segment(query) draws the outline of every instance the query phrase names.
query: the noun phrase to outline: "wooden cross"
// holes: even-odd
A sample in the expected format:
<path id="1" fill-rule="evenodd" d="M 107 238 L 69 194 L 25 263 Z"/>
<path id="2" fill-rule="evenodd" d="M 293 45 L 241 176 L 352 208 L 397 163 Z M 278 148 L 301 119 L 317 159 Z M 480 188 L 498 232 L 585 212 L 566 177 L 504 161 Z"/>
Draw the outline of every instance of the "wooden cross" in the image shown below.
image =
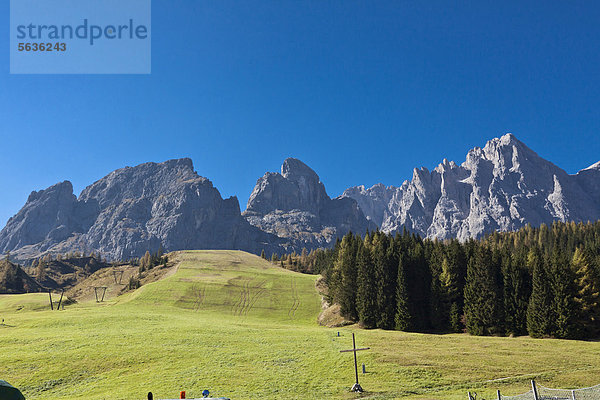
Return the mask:
<path id="1" fill-rule="evenodd" d="M 355 343 L 355 335 L 356 334 L 352 333 L 353 345 L 353 349 L 346 350 L 342 350 L 339 352 L 353 352 L 354 354 L 354 360 L 356 383 L 352 386 L 351 391 L 358 392 L 363 392 L 362 388 L 359 384 L 358 375 L 357 360 L 357 356 L 356 352 L 358 351 L 367 350 L 371 349 L 369 347 L 363 348 L 358 348 L 357 350 Z"/>

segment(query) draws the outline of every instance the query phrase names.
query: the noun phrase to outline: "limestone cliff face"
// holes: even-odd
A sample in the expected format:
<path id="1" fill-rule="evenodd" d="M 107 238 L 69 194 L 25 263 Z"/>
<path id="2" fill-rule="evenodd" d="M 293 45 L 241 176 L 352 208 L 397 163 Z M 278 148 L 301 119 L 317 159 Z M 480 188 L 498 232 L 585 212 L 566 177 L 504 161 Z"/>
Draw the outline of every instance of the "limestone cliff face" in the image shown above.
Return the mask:
<path id="1" fill-rule="evenodd" d="M 479 237 L 494 230 L 505 231 L 515 230 L 529 223 L 536 226 L 556 220 L 565 221 L 582 221 L 600 219 L 600 162 L 572 176 L 550 162 L 543 159 L 509 133 L 499 138 L 490 140 L 484 148 L 475 148 L 468 152 L 465 162 L 460 165 L 445 160 L 432 171 L 423 168 L 414 170 L 412 180 L 404 182 L 400 187 L 387 187 L 376 185 L 368 190 L 360 186 L 347 189 L 342 196 L 356 199 L 369 219 L 378 222 L 383 231 L 392 232 L 406 228 L 427 237 L 442 239 L 456 237 L 462 240 Z"/>
<path id="2" fill-rule="evenodd" d="M 189 158 L 158 163 L 149 163 L 117 170 L 84 189 L 78 200 L 73 194 L 72 185 L 67 181 L 39 192 L 32 193 L 24 207 L 12 218 L 0 233 L 0 251 L 11 250 L 16 259 L 30 259 L 46 252 L 93 251 L 101 254 L 110 259 L 120 259 L 142 255 L 146 250 L 154 251 L 161 247 L 168 251 L 184 249 L 240 249 L 252 252 L 279 250 L 280 240 L 249 225 L 241 215 L 237 198 L 222 199 L 218 191 L 209 180 L 197 175 Z"/>
<path id="3" fill-rule="evenodd" d="M 249 199 L 246 210 L 243 214 L 250 224 L 294 243 L 296 247 L 304 247 L 311 248 L 330 245 L 338 237 L 342 236 L 349 231 L 362 234 L 368 229 L 376 229 L 375 225 L 366 219 L 355 201 L 349 198 L 339 199 L 331 199 L 327 194 L 324 186 L 315 172 L 300 160 L 289 158 L 284 161 L 280 173 L 269 172 L 259 179 Z"/>

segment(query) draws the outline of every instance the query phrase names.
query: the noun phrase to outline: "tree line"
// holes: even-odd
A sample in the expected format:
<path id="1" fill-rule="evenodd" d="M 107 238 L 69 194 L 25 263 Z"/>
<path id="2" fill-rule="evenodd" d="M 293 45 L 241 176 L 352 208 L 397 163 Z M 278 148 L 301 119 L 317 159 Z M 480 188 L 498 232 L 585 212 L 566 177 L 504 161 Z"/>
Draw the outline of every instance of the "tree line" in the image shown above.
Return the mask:
<path id="1" fill-rule="evenodd" d="M 455 239 L 442 241 L 423 239 L 406 231 L 392 236 L 378 231 L 368 233 L 363 237 L 349 233 L 331 249 L 311 252 L 312 270 L 319 270 L 324 276 L 329 287 L 330 301 L 340 304 L 342 316 L 366 327 L 417 332 L 467 332 L 474 335 L 529 335 L 533 337 L 580 338 L 595 338 L 600 336 L 600 223 L 556 223 L 550 226 L 542 225 L 538 228 L 527 226 L 515 232 L 490 234 L 481 240 L 469 240 L 463 243 Z"/>

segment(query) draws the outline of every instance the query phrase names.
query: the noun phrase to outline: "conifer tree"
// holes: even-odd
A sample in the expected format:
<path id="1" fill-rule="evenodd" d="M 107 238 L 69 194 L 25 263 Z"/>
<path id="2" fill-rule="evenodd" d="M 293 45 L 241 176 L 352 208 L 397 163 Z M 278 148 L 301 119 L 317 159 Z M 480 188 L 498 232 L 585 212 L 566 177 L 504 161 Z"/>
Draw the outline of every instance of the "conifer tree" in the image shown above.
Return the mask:
<path id="1" fill-rule="evenodd" d="M 429 248 L 431 253 L 427 258 L 430 272 L 432 277 L 430 286 L 431 290 L 430 301 L 430 322 L 433 329 L 437 331 L 443 331 L 448 329 L 449 323 L 450 303 L 446 294 L 442 276 L 443 272 L 444 266 L 448 267 L 446 258 L 444 252 L 444 245 L 440 242 L 436 241 L 431 245 L 426 247 L 426 254 Z M 426 242 L 427 245 L 432 242 Z"/>
<path id="2" fill-rule="evenodd" d="M 461 297 L 459 281 L 459 274 L 456 265 L 451 264 L 447 257 L 443 258 L 440 279 L 443 291 L 444 310 L 447 314 L 445 318 L 447 322 L 447 327 L 454 332 L 458 332 L 461 330 L 460 315 L 460 303 Z"/>
<path id="3" fill-rule="evenodd" d="M 364 328 L 375 328 L 377 323 L 377 316 L 378 312 L 377 301 L 377 291 L 374 267 L 371 254 L 370 245 L 370 240 L 367 235 L 363 241 L 359 241 L 357 256 L 357 290 L 356 305 L 360 323 Z"/>
<path id="4" fill-rule="evenodd" d="M 340 283 L 339 289 L 336 293 L 336 300 L 340 307 L 341 314 L 347 318 L 354 321 L 358 320 L 358 316 L 356 308 L 357 277 L 356 260 L 356 252 L 355 241 L 352 233 L 348 233 L 343 238 L 339 249 L 338 259 L 335 264 L 334 269 L 338 271 Z"/>
<path id="5" fill-rule="evenodd" d="M 540 251 L 535 247 L 530 250 L 527 261 L 528 267 L 532 272 L 532 290 L 527 311 L 527 328 L 528 332 L 531 337 L 539 338 L 551 334 L 554 317 L 552 306 L 552 294 L 550 281 L 544 265 Z"/>
<path id="6" fill-rule="evenodd" d="M 505 329 L 507 334 L 520 335 L 527 334 L 527 313 L 529 293 L 529 289 L 527 283 L 527 271 L 523 268 L 521 263 L 525 260 L 513 253 L 512 255 L 506 251 L 503 255 L 503 266 L 502 270 L 503 274 L 504 292 Z"/>
<path id="7" fill-rule="evenodd" d="M 475 249 L 474 257 L 469 262 L 467 270 L 467 278 L 464 293 L 466 326 L 469 333 L 476 335 L 488 335 L 498 332 L 497 292 L 496 288 L 494 272 L 492 268 L 492 253 L 487 247 L 479 246 Z"/>
<path id="8" fill-rule="evenodd" d="M 551 260 L 552 279 L 551 280 L 553 292 L 553 310 L 556 317 L 552 335 L 558 338 L 576 338 L 581 334 L 576 323 L 578 316 L 575 298 L 576 291 L 575 286 L 575 277 L 570 264 L 570 260 L 564 254 L 559 251 L 559 247 L 555 247 Z"/>
<path id="9" fill-rule="evenodd" d="M 394 269 L 391 265 L 389 248 L 390 242 L 388 235 L 378 232 L 373 236 L 373 258 L 375 271 L 377 290 L 377 298 L 378 314 L 377 327 L 383 329 L 393 329 L 395 316 L 395 293 L 397 276 Z"/>
<path id="10" fill-rule="evenodd" d="M 397 330 L 405 331 L 409 331 L 413 329 L 409 306 L 409 302 L 407 285 L 405 275 L 405 271 L 402 262 L 402 257 L 400 257 L 398 268 L 396 295 L 396 305 L 395 326 Z"/>
<path id="11" fill-rule="evenodd" d="M 581 248 L 577 248 L 573 256 L 572 264 L 575 275 L 576 292 L 575 299 L 578 306 L 578 311 L 579 323 L 582 327 L 587 337 L 597 337 L 600 333 L 600 277 L 597 269 L 594 265 L 592 256 L 588 250 Z"/>

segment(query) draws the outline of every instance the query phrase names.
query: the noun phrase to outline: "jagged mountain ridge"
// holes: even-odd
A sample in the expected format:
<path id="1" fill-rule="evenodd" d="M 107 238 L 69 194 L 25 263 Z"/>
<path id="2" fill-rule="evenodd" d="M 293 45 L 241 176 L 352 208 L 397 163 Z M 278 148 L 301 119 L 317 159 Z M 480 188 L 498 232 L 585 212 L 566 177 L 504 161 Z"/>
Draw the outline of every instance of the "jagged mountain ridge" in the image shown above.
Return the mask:
<path id="1" fill-rule="evenodd" d="M 148 163 L 116 170 L 84 189 L 78 199 L 73 193 L 73 186 L 67 180 L 40 191 L 32 192 L 23 208 L 14 216 L 0 232 L 0 252 L 10 251 L 15 260 L 27 261 L 48 253 L 56 254 L 76 251 L 93 252 L 109 259 L 123 259 L 142 256 L 147 250 L 155 251 L 162 247 L 166 251 L 189 249 L 237 249 L 259 254 L 263 249 L 268 255 L 326 246 L 349 230 L 360 232 L 366 230 L 368 223 L 353 199 L 330 199 L 315 172 L 298 160 L 289 159 L 284 162 L 286 170 L 281 187 L 268 186 L 281 195 L 278 202 L 258 204 L 268 196 L 255 190 L 248 213 L 259 210 L 276 215 L 282 211 L 286 217 L 278 220 L 276 229 L 264 224 L 251 224 L 252 218 L 242 216 L 237 197 L 223 199 L 209 179 L 197 175 L 189 158 L 155 163 Z M 303 223 L 308 219 L 314 220 L 307 224 Z M 277 208 L 267 209 L 275 204 Z"/>
<path id="2" fill-rule="evenodd" d="M 169 160 L 162 163 L 148 163 L 116 170 L 84 189 L 78 199 L 74 194 L 71 182 L 65 181 L 31 194 L 23 208 L 0 230 L 0 252 L 11 251 L 15 260 L 30 260 L 46 253 L 94 252 L 112 260 L 141 256 L 146 250 L 213 249 L 239 249 L 255 253 L 280 253 L 330 246 L 336 239 L 350 230 L 360 234 L 377 227 L 386 232 L 398 231 L 404 227 L 423 236 L 442 239 L 456 237 L 462 240 L 496 230 L 515 230 L 529 223 L 535 226 L 557 220 L 586 221 L 600 219 L 600 161 L 572 176 L 541 157 L 510 134 L 489 141 L 485 147 L 471 149 L 462 165 L 445 160 L 431 172 L 427 168 L 414 169 L 412 179 L 397 187 L 379 184 L 367 189 L 363 186 L 349 188 L 338 198 L 330 198 L 317 174 L 300 160 L 289 158 L 284 161 L 280 173 L 269 172 L 259 179 L 242 214 L 236 197 L 224 199 L 208 179 L 197 175 L 190 159 Z"/>
<path id="3" fill-rule="evenodd" d="M 141 256 L 148 250 L 156 250 L 161 247 L 168 251 L 186 249 L 239 249 L 256 253 L 262 250 L 273 251 L 285 248 L 285 243 L 278 238 L 252 227 L 241 215 L 237 198 L 222 199 L 218 191 L 207 178 L 199 176 L 194 170 L 191 159 L 180 159 L 157 163 L 148 163 L 116 170 L 83 190 L 79 198 L 74 197 L 72 184 L 66 181 L 30 195 L 25 205 L 7 224 L 0 232 L 0 251 L 10 251 L 15 259 L 28 260 L 46 253 L 65 253 L 75 251 L 96 252 L 109 259 L 122 259 Z"/>
<path id="4" fill-rule="evenodd" d="M 367 189 L 363 186 L 350 187 L 340 196 L 355 199 L 367 217 L 378 224 L 383 231 L 392 232 L 400 230 L 404 227 L 425 237 L 444 239 L 455 237 L 461 240 L 480 237 L 494 230 L 511 231 L 529 224 L 537 226 L 543 223 L 550 224 L 555 220 L 566 221 L 579 221 L 596 220 L 600 218 L 600 161 L 573 176 L 541 157 L 511 134 L 506 134 L 500 138 L 492 139 L 482 148 L 477 147 L 469 151 L 465 161 L 460 166 L 446 159 L 431 172 L 426 168 L 414 169 L 412 180 L 404 182 L 400 187 L 377 185 Z"/>

